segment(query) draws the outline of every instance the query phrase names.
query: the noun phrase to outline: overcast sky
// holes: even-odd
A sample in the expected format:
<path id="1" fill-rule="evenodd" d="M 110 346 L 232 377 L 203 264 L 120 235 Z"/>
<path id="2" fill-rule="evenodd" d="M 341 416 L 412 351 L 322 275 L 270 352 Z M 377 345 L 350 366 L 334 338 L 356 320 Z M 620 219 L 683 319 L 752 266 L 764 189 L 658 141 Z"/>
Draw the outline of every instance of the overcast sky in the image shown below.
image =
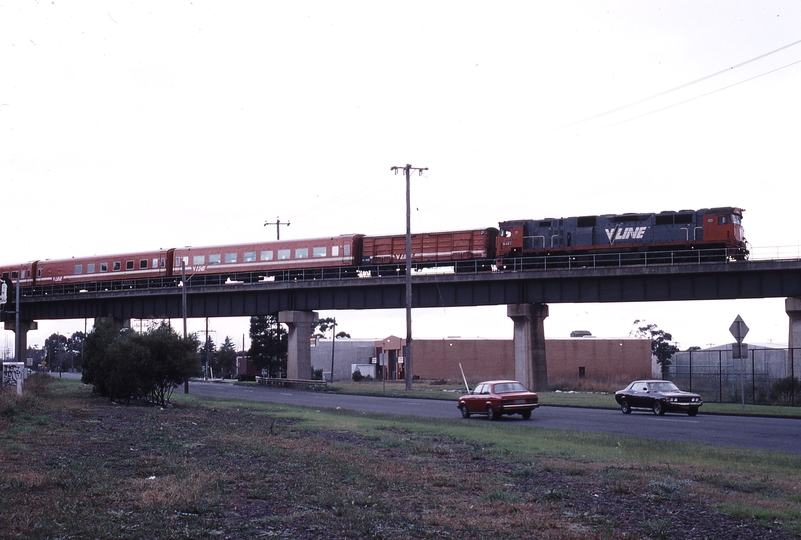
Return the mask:
<path id="1" fill-rule="evenodd" d="M 0 174 L 3 224 L 2 263 L 185 246 L 233 243 L 275 238 L 275 227 L 264 227 L 265 221 L 291 222 L 281 238 L 305 238 L 349 233 L 400 234 L 405 230 L 404 181 L 389 170 L 407 163 L 430 170 L 412 181 L 412 232 L 495 227 L 500 220 L 738 206 L 745 207 L 744 226 L 755 255 L 799 253 L 801 237 L 795 220 L 801 132 L 801 3 L 793 1 L 449 2 L 92 1 L 0 0 Z M 545 335 L 564 338 L 577 328 L 605 338 L 627 336 L 635 319 L 645 319 L 672 333 L 681 347 L 731 342 L 728 327 L 739 313 L 750 327 L 749 343 L 786 343 L 788 331 L 783 299 L 753 301 L 551 306 Z M 512 324 L 501 308 L 414 310 L 414 337 L 512 337 Z M 405 336 L 405 314 L 400 312 L 324 312 L 354 337 Z M 28 342 L 40 344 L 50 333 L 83 330 L 83 322 L 43 322 Z M 247 320 L 211 322 L 218 343 L 228 334 L 240 344 Z M 202 330 L 204 321 L 194 321 L 189 329 Z"/>

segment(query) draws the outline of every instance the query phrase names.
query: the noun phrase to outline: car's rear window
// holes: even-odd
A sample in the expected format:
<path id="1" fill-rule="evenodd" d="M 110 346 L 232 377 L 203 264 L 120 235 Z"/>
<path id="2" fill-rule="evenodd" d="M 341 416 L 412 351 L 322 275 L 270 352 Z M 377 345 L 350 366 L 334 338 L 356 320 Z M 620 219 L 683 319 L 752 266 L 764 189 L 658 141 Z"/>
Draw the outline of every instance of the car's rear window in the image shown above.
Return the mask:
<path id="1" fill-rule="evenodd" d="M 511 383 L 502 383 L 494 385 L 494 391 L 499 394 L 517 392 L 525 392 L 526 388 L 522 384 L 517 382 Z"/>

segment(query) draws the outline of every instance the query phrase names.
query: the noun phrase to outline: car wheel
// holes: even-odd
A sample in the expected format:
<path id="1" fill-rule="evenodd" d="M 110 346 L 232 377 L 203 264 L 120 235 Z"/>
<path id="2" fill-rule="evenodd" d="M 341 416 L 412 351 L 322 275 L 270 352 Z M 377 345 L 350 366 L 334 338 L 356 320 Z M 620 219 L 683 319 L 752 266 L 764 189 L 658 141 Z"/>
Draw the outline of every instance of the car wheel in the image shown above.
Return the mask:
<path id="1" fill-rule="evenodd" d="M 492 407 L 493 406 L 488 406 L 487 409 L 487 416 L 488 420 L 496 420 L 500 417 L 499 416 Z"/>
<path id="2" fill-rule="evenodd" d="M 655 401 L 653 405 L 653 410 L 654 414 L 659 415 L 664 415 L 665 413 L 664 407 L 661 401 Z"/>
<path id="3" fill-rule="evenodd" d="M 696 407 L 692 407 L 687 410 L 688 416 L 696 416 L 698 413 L 698 408 Z"/>
<path id="4" fill-rule="evenodd" d="M 529 420 L 531 417 L 532 411 L 528 410 L 526 411 L 521 412 L 521 415 L 524 420 Z"/>
<path id="5" fill-rule="evenodd" d="M 620 403 L 621 410 L 623 414 L 629 414 L 632 412 L 631 408 L 628 403 L 627 400 L 623 399 Z"/>
<path id="6" fill-rule="evenodd" d="M 467 405 L 461 405 L 459 408 L 461 412 L 462 417 L 465 418 L 470 418 L 471 414 L 468 410 L 466 406 Z"/>

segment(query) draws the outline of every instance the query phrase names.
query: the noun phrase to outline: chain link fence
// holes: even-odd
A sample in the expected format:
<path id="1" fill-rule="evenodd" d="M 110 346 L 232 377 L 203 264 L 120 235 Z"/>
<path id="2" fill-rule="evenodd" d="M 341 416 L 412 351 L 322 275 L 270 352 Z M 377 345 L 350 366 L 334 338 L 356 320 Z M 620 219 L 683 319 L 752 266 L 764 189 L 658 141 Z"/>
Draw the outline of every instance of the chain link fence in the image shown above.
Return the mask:
<path id="1" fill-rule="evenodd" d="M 761 404 L 768 405 L 801 406 L 801 349 L 773 348 L 749 346 L 745 358 L 734 358 L 732 354 L 732 345 L 718 349 L 682 352 L 675 354 L 668 369 L 667 377 L 683 390 L 699 393 L 708 402 Z"/>

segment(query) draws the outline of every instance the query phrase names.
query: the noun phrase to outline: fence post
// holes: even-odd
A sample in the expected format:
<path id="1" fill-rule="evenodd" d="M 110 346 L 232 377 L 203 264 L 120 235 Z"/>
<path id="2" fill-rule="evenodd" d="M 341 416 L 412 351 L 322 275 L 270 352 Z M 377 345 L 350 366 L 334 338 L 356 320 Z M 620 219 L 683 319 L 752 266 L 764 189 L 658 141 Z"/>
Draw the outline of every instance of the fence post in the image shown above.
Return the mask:
<path id="1" fill-rule="evenodd" d="M 689 391 L 692 392 L 692 363 L 693 351 L 689 351 Z"/>
<path id="2" fill-rule="evenodd" d="M 756 404 L 755 399 L 755 357 L 753 348 L 750 352 L 751 353 L 752 367 L 752 404 Z"/>
<path id="3" fill-rule="evenodd" d="M 719 357 L 719 375 L 718 402 L 722 404 L 722 351 L 718 349 Z"/>

